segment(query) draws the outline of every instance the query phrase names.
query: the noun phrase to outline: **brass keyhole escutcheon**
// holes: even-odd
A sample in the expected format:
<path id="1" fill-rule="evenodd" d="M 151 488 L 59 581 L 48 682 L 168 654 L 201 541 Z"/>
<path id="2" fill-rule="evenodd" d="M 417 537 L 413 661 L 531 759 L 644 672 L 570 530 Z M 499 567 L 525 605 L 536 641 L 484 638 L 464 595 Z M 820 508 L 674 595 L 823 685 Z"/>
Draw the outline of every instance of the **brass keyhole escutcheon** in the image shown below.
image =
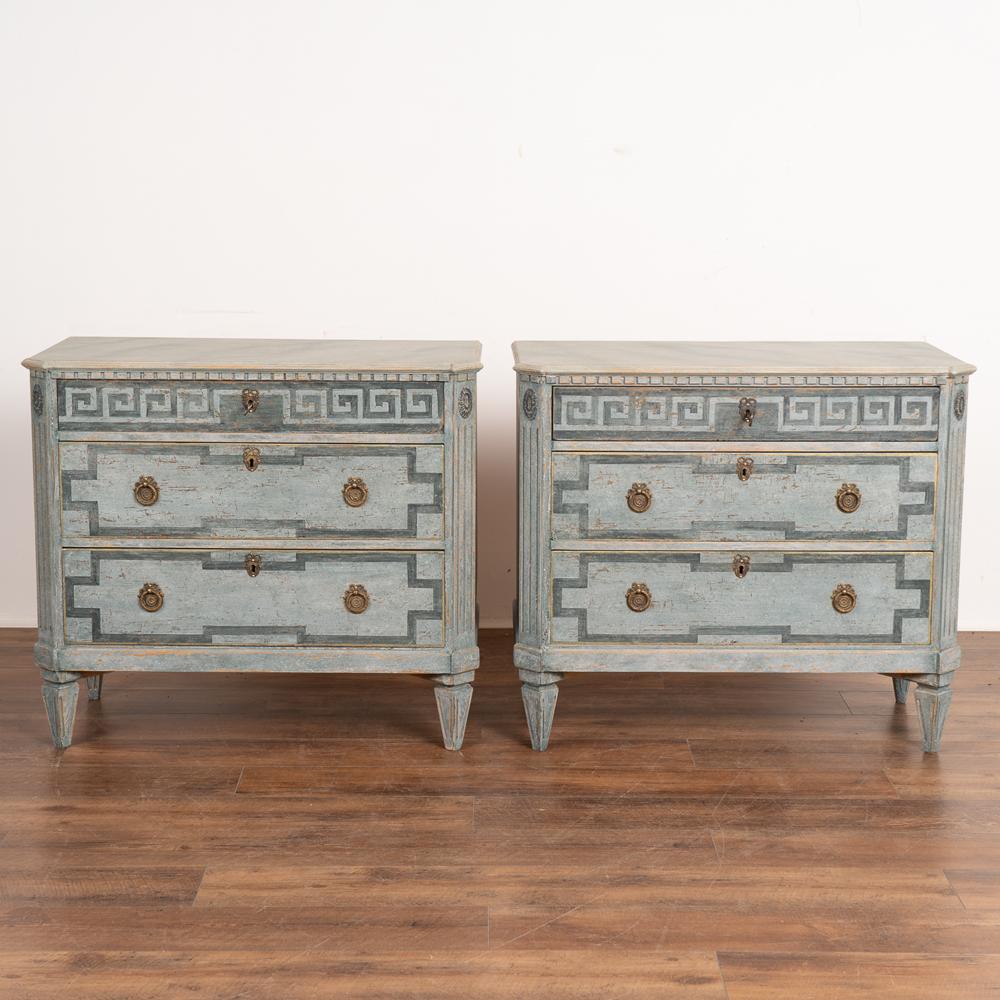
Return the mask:
<path id="1" fill-rule="evenodd" d="M 262 557 L 258 554 L 254 553 L 250 553 L 245 556 L 244 565 L 247 574 L 252 578 L 258 577 L 262 569 Z"/>
<path id="2" fill-rule="evenodd" d="M 157 612 L 162 608 L 164 601 L 164 597 L 163 592 L 159 586 L 154 583 L 145 583 L 140 590 L 138 596 L 138 602 L 140 607 L 147 612 Z"/>
<path id="3" fill-rule="evenodd" d="M 246 388 L 242 390 L 241 398 L 243 409 L 245 414 L 249 414 L 255 412 L 258 407 L 260 399 L 260 394 L 258 390 Z"/>
<path id="4" fill-rule="evenodd" d="M 362 614 L 369 608 L 370 600 L 368 593 L 364 586 L 357 584 L 352 584 L 346 590 L 344 596 L 344 604 L 347 611 L 353 614 Z"/>
<path id="5" fill-rule="evenodd" d="M 134 485 L 133 491 L 136 502 L 143 506 L 151 506 L 157 502 L 159 498 L 160 492 L 157 482 L 152 476 L 141 476 Z"/>
<path id="6" fill-rule="evenodd" d="M 243 453 L 243 463 L 246 469 L 251 472 L 256 471 L 259 467 L 261 463 L 261 454 L 260 449 L 253 447 L 246 447 Z"/>
<path id="7" fill-rule="evenodd" d="M 742 397 L 739 402 L 739 411 L 741 419 L 748 427 L 752 425 L 755 417 L 757 401 L 752 397 Z"/>
<path id="8" fill-rule="evenodd" d="M 651 605 L 652 601 L 651 592 L 649 588 L 646 584 L 637 582 L 632 584 L 626 593 L 626 602 L 627 606 L 631 611 L 639 613 L 646 611 Z"/>
<path id="9" fill-rule="evenodd" d="M 839 510 L 844 513 L 853 513 L 861 506 L 861 493 L 856 484 L 850 483 L 845 483 L 836 491 L 836 504 Z"/>
<path id="10" fill-rule="evenodd" d="M 837 584 L 832 594 L 832 604 L 835 611 L 841 614 L 847 614 L 851 612 L 855 609 L 857 601 L 857 596 L 855 590 L 850 584 Z"/>
<path id="11" fill-rule="evenodd" d="M 751 565 L 751 561 L 749 556 L 744 554 L 737 554 L 734 558 L 732 564 L 733 572 L 738 579 L 744 579 L 750 571 Z"/>
<path id="12" fill-rule="evenodd" d="M 752 474 L 754 463 L 753 458 L 743 457 L 738 457 L 736 464 L 736 470 L 738 478 L 741 482 L 747 482 Z"/>
<path id="13" fill-rule="evenodd" d="M 627 493 L 626 497 L 628 506 L 633 512 L 640 513 L 644 513 L 650 508 L 652 501 L 652 493 L 649 487 L 644 483 L 633 483 Z"/>
<path id="14" fill-rule="evenodd" d="M 363 479 L 356 477 L 350 477 L 342 489 L 343 498 L 346 504 L 354 509 L 363 506 L 366 502 L 368 498 L 368 488 Z"/>

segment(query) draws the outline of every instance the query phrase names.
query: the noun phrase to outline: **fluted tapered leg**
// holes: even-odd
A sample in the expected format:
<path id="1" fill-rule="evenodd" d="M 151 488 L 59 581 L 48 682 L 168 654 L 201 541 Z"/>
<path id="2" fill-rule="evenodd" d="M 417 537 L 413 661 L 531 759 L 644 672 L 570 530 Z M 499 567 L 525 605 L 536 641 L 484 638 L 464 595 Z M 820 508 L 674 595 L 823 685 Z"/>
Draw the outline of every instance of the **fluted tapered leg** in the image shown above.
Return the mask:
<path id="1" fill-rule="evenodd" d="M 462 747 L 473 691 L 471 681 L 474 676 L 472 672 L 450 675 L 439 675 L 434 677 L 435 685 L 434 689 L 441 727 L 444 746 L 449 750 L 458 750 Z"/>
<path id="2" fill-rule="evenodd" d="M 103 674 L 92 674 L 87 677 L 86 681 L 88 692 L 88 699 L 91 701 L 97 701 L 101 699 L 103 683 Z"/>
<path id="3" fill-rule="evenodd" d="M 937 679 L 936 687 L 919 682 L 915 696 L 923 733 L 923 752 L 935 753 L 940 750 L 941 738 L 952 696 L 949 676 Z"/>
<path id="4" fill-rule="evenodd" d="M 893 676 L 892 679 L 896 704 L 905 704 L 906 702 L 911 682 L 908 678 Z"/>
<path id="5" fill-rule="evenodd" d="M 80 674 L 57 673 L 44 670 L 43 674 L 42 695 L 48 717 L 53 743 L 58 748 L 70 747 L 79 689 Z"/>
<path id="6" fill-rule="evenodd" d="M 532 750 L 543 751 L 547 749 L 551 732 L 558 693 L 558 683 L 562 678 L 561 674 L 544 672 L 538 673 L 523 670 L 519 672 L 522 682 L 522 696 L 531 742 Z"/>

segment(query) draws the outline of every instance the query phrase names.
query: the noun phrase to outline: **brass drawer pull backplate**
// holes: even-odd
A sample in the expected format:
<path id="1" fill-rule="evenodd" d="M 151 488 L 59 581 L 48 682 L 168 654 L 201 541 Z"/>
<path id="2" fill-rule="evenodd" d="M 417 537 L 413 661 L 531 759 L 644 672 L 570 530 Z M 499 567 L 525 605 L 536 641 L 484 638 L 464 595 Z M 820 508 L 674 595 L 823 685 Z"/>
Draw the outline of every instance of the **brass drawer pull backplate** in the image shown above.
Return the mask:
<path id="1" fill-rule="evenodd" d="M 847 614 L 851 612 L 855 609 L 857 601 L 857 596 L 853 587 L 848 584 L 841 583 L 836 586 L 832 594 L 832 604 L 835 611 L 841 614 Z"/>
<path id="2" fill-rule="evenodd" d="M 160 491 L 156 480 L 151 476 L 141 476 L 134 485 L 133 491 L 136 502 L 143 506 L 151 506 L 157 502 L 160 495 Z"/>
<path id="3" fill-rule="evenodd" d="M 633 512 L 640 513 L 644 513 L 650 508 L 652 501 L 652 493 L 649 487 L 644 483 L 633 483 L 626 495 L 627 505 Z"/>
<path id="4" fill-rule="evenodd" d="M 368 593 L 364 586 L 357 584 L 351 584 L 344 593 L 344 604 L 347 611 L 353 614 L 362 614 L 369 608 L 370 600 Z"/>
<path id="5" fill-rule="evenodd" d="M 163 592 L 159 586 L 154 583 L 145 583 L 140 590 L 138 596 L 138 602 L 140 607 L 147 612 L 157 612 L 162 608 L 164 601 L 164 597 Z"/>
<path id="6" fill-rule="evenodd" d="M 631 611 L 639 613 L 646 611 L 651 605 L 652 601 L 651 592 L 649 588 L 646 584 L 637 582 L 632 584 L 626 593 L 626 602 L 627 606 Z"/>
<path id="7" fill-rule="evenodd" d="M 836 505 L 841 512 L 849 514 L 855 512 L 861 506 L 861 492 L 855 483 L 845 483 L 836 491 Z"/>
<path id="8" fill-rule="evenodd" d="M 342 489 L 343 498 L 346 504 L 353 508 L 358 508 L 364 505 L 367 501 L 369 492 L 366 484 L 362 478 L 354 477 L 350 477 Z"/>

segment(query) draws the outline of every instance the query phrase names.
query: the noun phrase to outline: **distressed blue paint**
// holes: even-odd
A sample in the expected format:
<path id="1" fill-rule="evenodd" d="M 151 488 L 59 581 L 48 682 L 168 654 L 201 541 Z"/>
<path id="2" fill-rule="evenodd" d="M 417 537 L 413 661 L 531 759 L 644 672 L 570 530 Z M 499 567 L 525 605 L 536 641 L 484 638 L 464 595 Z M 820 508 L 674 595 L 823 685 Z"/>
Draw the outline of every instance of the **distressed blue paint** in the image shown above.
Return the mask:
<path id="1" fill-rule="evenodd" d="M 442 369 L 440 346 L 426 353 L 416 341 L 405 372 L 378 367 L 328 371 L 329 343 L 316 344 L 317 369 L 308 368 L 309 345 L 297 341 L 294 362 L 284 372 L 254 362 L 254 342 L 234 342 L 248 368 L 226 362 L 227 343 L 213 345 L 222 367 L 210 373 L 193 366 L 164 370 L 162 351 L 182 351 L 188 343 L 149 341 L 150 365 L 141 364 L 144 342 L 121 341 L 131 365 L 118 371 L 104 361 L 82 362 L 79 341 L 71 372 L 39 358 L 30 359 L 40 637 L 34 653 L 43 673 L 43 695 L 56 745 L 69 746 L 79 677 L 123 670 L 422 673 L 434 678 L 444 740 L 449 749 L 461 746 L 478 655 L 475 621 L 475 371 L 470 367 L 479 345 L 458 344 L 454 370 Z M 142 507 L 132 492 L 139 476 L 153 476 L 160 490 L 156 503 Z M 365 481 L 369 497 L 359 508 L 346 503 L 342 489 L 350 477 Z M 368 609 L 352 615 L 344 605 L 345 591 L 352 583 L 366 588 Z M 154 582 L 165 596 L 161 609 L 150 612 L 138 606 L 139 590 Z M 262 558 L 262 572 L 251 578 L 243 563 L 251 551 Z M 260 449 L 260 464 L 252 471 L 242 462 L 244 447 Z M 242 390 L 257 390 L 257 408 L 246 413 Z M 113 353 L 117 342 L 101 338 L 99 350 Z M 434 359 L 434 369 L 419 366 L 424 357 Z"/>
<path id="2" fill-rule="evenodd" d="M 684 357 L 700 357 L 694 372 L 671 366 L 672 343 L 624 345 L 617 370 L 606 368 L 610 345 L 518 344 L 519 545 L 516 653 L 533 747 L 543 750 L 549 740 L 559 678 L 566 672 L 680 671 L 685 670 L 879 672 L 914 681 L 927 750 L 937 750 L 950 695 L 950 680 L 960 660 L 956 628 L 964 448 L 970 367 L 927 346 L 844 344 L 845 370 L 816 370 L 814 345 L 752 345 L 753 364 L 746 371 L 712 370 L 724 345 L 684 345 Z M 849 514 L 836 507 L 836 491 L 847 483 L 859 487 L 862 506 Z M 858 600 L 846 615 L 836 612 L 831 599 L 838 583 L 852 586 Z M 634 584 L 645 584 L 651 596 L 647 610 L 632 611 L 625 597 Z M 637 513 L 626 503 L 632 483 L 645 484 L 653 500 Z M 743 580 L 734 575 L 731 562 L 736 554 L 749 555 L 752 569 Z M 741 456 L 754 460 L 753 472 L 741 481 L 735 464 Z M 755 400 L 752 423 L 740 411 L 743 398 Z M 655 359 L 656 368 L 643 370 L 641 358 Z"/>

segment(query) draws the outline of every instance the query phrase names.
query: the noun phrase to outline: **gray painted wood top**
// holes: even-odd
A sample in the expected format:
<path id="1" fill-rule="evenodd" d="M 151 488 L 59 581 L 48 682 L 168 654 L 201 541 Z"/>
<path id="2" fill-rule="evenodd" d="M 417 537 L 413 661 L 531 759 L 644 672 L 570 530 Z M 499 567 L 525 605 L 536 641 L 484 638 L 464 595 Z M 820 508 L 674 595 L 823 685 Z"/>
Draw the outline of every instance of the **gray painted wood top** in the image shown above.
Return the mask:
<path id="1" fill-rule="evenodd" d="M 518 341 L 513 344 L 516 371 L 532 374 L 722 374 L 773 375 L 796 374 L 889 374 L 968 375 L 976 368 L 924 342 L 885 341 L 881 342 L 845 341 L 809 342 L 781 341 L 764 342 L 606 341 Z"/>
<path id="2" fill-rule="evenodd" d="M 481 344 L 477 341 L 321 340 L 111 337 L 71 337 L 22 362 L 26 368 L 40 370 L 56 370 L 156 368 L 181 370 L 241 369 L 318 371 L 441 372 L 475 371 L 481 368 Z"/>

